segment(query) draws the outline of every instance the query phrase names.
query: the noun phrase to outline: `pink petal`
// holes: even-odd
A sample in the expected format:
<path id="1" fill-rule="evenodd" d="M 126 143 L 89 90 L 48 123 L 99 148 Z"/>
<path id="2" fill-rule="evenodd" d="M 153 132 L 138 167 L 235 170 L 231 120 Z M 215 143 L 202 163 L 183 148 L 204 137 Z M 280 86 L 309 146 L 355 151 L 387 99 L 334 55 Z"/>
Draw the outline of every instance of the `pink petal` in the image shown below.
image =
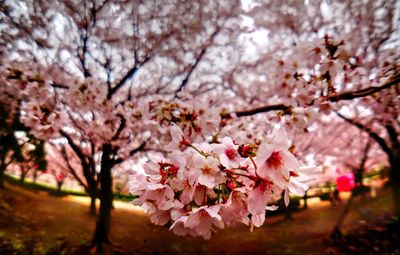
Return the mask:
<path id="1" fill-rule="evenodd" d="M 264 213 L 256 214 L 254 216 L 254 213 L 251 217 L 252 222 L 255 227 L 259 227 L 262 226 L 265 221 L 265 211 Z"/>
<path id="2" fill-rule="evenodd" d="M 293 171 L 298 171 L 300 164 L 297 158 L 291 153 L 287 151 L 282 151 L 281 154 L 283 160 L 286 167 Z"/>
<path id="3" fill-rule="evenodd" d="M 289 198 L 289 190 L 286 188 L 284 192 L 284 201 L 286 208 L 288 206 L 290 201 Z"/>
<path id="4" fill-rule="evenodd" d="M 265 164 L 266 161 L 271 155 L 274 151 L 274 147 L 271 144 L 263 143 L 259 146 L 259 148 L 257 152 L 257 156 L 255 160 L 256 163 L 258 168 Z"/>
<path id="5" fill-rule="evenodd" d="M 215 179 L 213 176 L 207 174 L 203 174 L 199 176 L 198 181 L 201 184 L 211 189 L 212 187 L 213 189 L 216 184 Z"/>

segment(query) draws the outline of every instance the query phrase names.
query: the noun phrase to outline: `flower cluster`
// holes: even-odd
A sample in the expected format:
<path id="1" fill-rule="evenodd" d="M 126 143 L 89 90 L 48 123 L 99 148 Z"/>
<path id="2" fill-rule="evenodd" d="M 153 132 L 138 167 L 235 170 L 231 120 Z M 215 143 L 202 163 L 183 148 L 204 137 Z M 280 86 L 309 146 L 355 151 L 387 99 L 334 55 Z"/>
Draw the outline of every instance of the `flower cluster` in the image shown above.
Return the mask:
<path id="1" fill-rule="evenodd" d="M 203 134 L 211 134 L 219 128 L 221 120 L 219 109 L 215 107 L 211 108 L 207 108 L 210 104 L 207 102 L 195 102 L 197 103 L 180 101 L 172 102 L 168 102 L 161 98 L 156 99 L 152 98 L 151 100 L 145 102 L 145 106 L 137 106 L 141 116 L 141 120 L 145 122 L 149 131 L 150 130 L 155 134 L 159 133 L 163 137 L 169 126 L 172 124 L 180 126 L 185 135 L 194 141 L 198 138 L 202 137 Z"/>
<path id="2" fill-rule="evenodd" d="M 175 234 L 182 235 L 201 236 L 206 239 L 210 238 L 213 231 L 217 228 L 221 229 L 225 226 L 232 226 L 241 223 L 254 227 L 259 227 L 264 223 L 266 210 L 275 210 L 279 208 L 274 204 L 284 191 L 285 204 L 289 204 L 289 192 L 299 195 L 303 195 L 311 178 L 309 174 L 317 169 L 310 167 L 302 167 L 297 159 L 290 151 L 290 144 L 284 131 L 278 130 L 273 133 L 270 138 L 259 144 L 237 144 L 229 137 L 224 137 L 220 143 L 193 143 L 187 138 L 179 127 L 174 125 L 171 129 L 172 141 L 165 147 L 170 152 L 166 158 L 160 153 L 151 154 L 148 161 L 144 166 L 144 174 L 137 174 L 130 184 L 130 192 L 139 197 L 132 202 L 142 207 L 154 224 L 163 225 L 170 223 L 170 228 Z"/>

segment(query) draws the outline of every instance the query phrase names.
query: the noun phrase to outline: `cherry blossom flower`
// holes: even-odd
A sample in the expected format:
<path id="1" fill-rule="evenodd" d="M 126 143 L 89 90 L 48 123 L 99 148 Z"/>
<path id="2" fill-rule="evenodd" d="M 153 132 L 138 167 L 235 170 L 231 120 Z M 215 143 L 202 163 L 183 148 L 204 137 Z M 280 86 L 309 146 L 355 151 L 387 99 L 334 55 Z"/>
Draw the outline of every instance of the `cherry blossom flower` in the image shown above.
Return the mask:
<path id="1" fill-rule="evenodd" d="M 247 197 L 245 193 L 235 190 L 231 192 L 227 201 L 221 208 L 220 210 L 220 214 L 224 221 L 227 226 L 234 226 L 238 223 L 242 223 L 246 225 L 248 225 L 250 221 L 249 220 L 248 215 L 249 213 L 247 209 Z"/>
<path id="2" fill-rule="evenodd" d="M 211 189 L 218 184 L 223 183 L 225 180 L 219 167 L 219 163 L 220 164 L 218 160 L 212 157 L 205 157 L 199 154 L 195 154 L 192 159 L 193 161 L 193 168 L 189 176 L 190 183 L 198 182 L 198 183 L 207 187 Z"/>
<path id="3" fill-rule="evenodd" d="M 276 186 L 269 182 L 261 179 L 256 182 L 254 189 L 249 193 L 247 201 L 248 205 L 248 212 L 252 214 L 251 221 L 252 225 L 259 227 L 264 223 L 265 219 L 265 214 L 266 210 L 275 210 L 278 208 L 275 206 L 268 206 L 268 203 L 272 203 L 273 194 L 276 193 L 280 194 L 280 189 Z"/>
<path id="4" fill-rule="evenodd" d="M 268 179 L 281 188 L 284 189 L 288 184 L 290 176 L 290 171 L 297 171 L 300 165 L 297 159 L 289 150 L 289 141 L 286 136 L 285 132 L 281 131 L 274 132 L 272 143 L 262 143 L 259 147 L 257 154 L 256 162 L 258 167 L 257 172 L 258 175 L 265 179 Z"/>
<path id="5" fill-rule="evenodd" d="M 172 151 L 165 154 L 153 153 L 149 155 L 149 161 L 144 166 L 145 175 L 139 176 L 131 184 L 131 193 L 138 196 L 132 203 L 142 206 L 154 224 L 162 225 L 171 222 L 170 230 L 179 235 L 201 236 L 205 239 L 209 239 L 214 231 L 225 226 L 233 226 L 237 224 L 250 225 L 251 230 L 255 227 L 260 227 L 265 221 L 266 210 L 274 210 L 278 208 L 275 204 L 283 191 L 286 206 L 289 202 L 289 191 L 298 195 L 304 193 L 316 169 L 301 166 L 298 160 L 289 150 L 290 143 L 284 131 L 279 130 L 272 134 L 271 139 L 266 139 L 260 145 L 250 144 L 236 145 L 230 137 L 223 138 L 221 143 L 210 144 L 206 142 L 191 143 L 185 138 L 185 134 L 179 126 L 173 125 L 170 130 L 172 139 L 169 145 Z"/>
<path id="6" fill-rule="evenodd" d="M 238 150 L 237 152 L 239 146 L 234 144 L 233 140 L 229 137 L 224 137 L 221 144 L 220 144 L 215 145 L 213 151 L 220 155 L 219 158 L 220 162 L 224 167 L 229 168 L 238 168 L 243 160 L 243 158 L 239 156 Z"/>
<path id="7" fill-rule="evenodd" d="M 183 146 L 188 146 L 186 145 L 190 144 L 185 138 L 184 134 L 180 127 L 176 125 L 172 125 L 170 129 L 170 133 L 172 138 L 171 142 L 169 144 L 165 146 L 165 149 L 172 151 L 176 150 Z"/>
<path id="8" fill-rule="evenodd" d="M 224 224 L 221 217 L 218 213 L 220 209 L 220 205 L 216 205 L 212 206 L 204 206 L 197 208 L 190 212 L 188 216 L 184 222 L 184 226 L 188 228 L 194 229 L 197 235 L 201 236 L 205 239 L 210 239 L 211 235 L 214 230 L 213 227 L 216 227 L 222 229 L 224 226 Z"/>

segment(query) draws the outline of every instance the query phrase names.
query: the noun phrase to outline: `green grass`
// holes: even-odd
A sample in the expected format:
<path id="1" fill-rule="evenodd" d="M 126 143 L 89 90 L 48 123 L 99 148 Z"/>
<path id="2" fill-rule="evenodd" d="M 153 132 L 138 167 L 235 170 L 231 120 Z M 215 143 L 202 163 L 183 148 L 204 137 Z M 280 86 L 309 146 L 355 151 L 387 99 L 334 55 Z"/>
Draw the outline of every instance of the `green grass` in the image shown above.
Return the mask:
<path id="1" fill-rule="evenodd" d="M 12 176 L 7 175 L 6 174 L 5 179 L 12 184 L 20 186 L 35 192 L 36 191 L 41 191 L 46 192 L 52 195 L 61 196 L 69 195 L 80 196 L 88 196 L 87 193 L 78 191 L 68 190 L 63 189 L 59 191 L 53 186 L 31 181 L 32 180 L 25 180 L 24 183 L 21 183 L 19 178 Z M 114 194 L 114 199 L 118 201 L 122 201 L 127 202 L 132 201 L 135 197 L 131 195 L 125 194 Z"/>

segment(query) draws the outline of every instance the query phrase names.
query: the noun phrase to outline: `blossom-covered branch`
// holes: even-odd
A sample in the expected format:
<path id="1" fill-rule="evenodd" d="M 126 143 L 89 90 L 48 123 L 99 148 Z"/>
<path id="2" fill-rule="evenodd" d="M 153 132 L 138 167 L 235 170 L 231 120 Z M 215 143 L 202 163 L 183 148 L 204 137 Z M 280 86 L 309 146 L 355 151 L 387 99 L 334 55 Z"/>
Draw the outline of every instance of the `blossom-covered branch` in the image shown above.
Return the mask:
<path id="1" fill-rule="evenodd" d="M 400 75 L 396 75 L 393 79 L 387 82 L 380 86 L 373 86 L 366 88 L 332 95 L 327 97 L 323 100 L 330 102 L 336 102 L 344 100 L 351 100 L 368 96 L 372 95 L 381 91 L 387 89 L 400 83 Z M 253 109 L 237 111 L 233 113 L 238 117 L 252 116 L 253 115 L 273 111 L 286 111 L 293 107 L 292 106 L 283 104 L 277 104 L 273 105 L 269 105 L 253 108 Z M 222 114 L 222 118 L 230 118 L 231 114 Z M 308 106 L 312 106 L 316 100 L 314 100 L 307 104 Z"/>

